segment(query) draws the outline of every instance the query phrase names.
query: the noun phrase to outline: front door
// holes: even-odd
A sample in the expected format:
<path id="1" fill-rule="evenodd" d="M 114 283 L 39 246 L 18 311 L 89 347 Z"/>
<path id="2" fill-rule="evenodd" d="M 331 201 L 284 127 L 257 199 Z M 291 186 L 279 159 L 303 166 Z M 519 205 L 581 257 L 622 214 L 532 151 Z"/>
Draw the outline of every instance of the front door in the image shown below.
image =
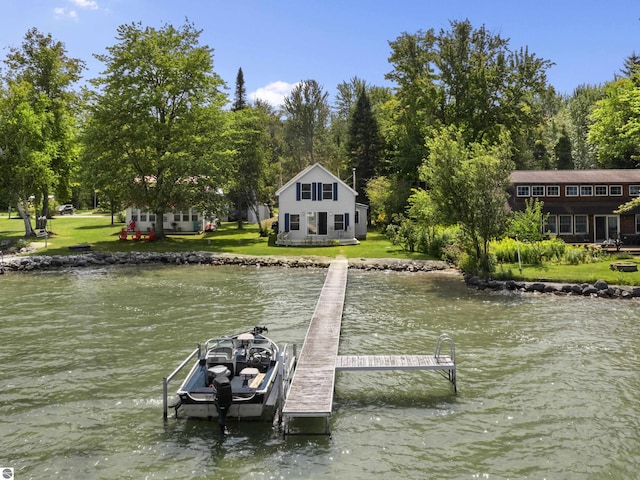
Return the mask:
<path id="1" fill-rule="evenodd" d="M 615 215 L 594 216 L 595 226 L 595 236 L 594 243 L 601 243 L 607 240 L 614 240 L 619 238 L 619 216 Z"/>
<path id="2" fill-rule="evenodd" d="M 327 212 L 318 212 L 318 234 L 321 235 L 327 235 Z"/>

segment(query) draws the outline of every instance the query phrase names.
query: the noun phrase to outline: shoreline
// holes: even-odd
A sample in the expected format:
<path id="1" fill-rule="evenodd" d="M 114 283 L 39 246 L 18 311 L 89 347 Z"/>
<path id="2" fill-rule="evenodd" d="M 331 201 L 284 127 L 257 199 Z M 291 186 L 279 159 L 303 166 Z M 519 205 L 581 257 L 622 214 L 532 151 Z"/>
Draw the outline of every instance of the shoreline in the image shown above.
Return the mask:
<path id="1" fill-rule="evenodd" d="M 4 256 L 0 262 L 0 273 L 10 272 L 21 273 L 49 270 L 57 270 L 124 265 L 225 265 L 251 267 L 310 268 L 328 268 L 333 257 L 307 256 L 255 256 L 208 252 L 87 252 L 71 255 L 56 255 L 52 256 L 36 255 L 27 256 L 17 255 Z M 423 272 L 442 272 L 459 275 L 468 287 L 477 289 L 518 294 L 546 294 L 605 298 L 626 299 L 640 298 L 640 287 L 608 285 L 605 281 L 599 280 L 592 284 L 584 283 L 568 283 L 485 279 L 461 272 L 454 266 L 445 261 L 431 260 L 413 260 L 382 258 L 350 258 L 348 268 L 368 271 Z"/>

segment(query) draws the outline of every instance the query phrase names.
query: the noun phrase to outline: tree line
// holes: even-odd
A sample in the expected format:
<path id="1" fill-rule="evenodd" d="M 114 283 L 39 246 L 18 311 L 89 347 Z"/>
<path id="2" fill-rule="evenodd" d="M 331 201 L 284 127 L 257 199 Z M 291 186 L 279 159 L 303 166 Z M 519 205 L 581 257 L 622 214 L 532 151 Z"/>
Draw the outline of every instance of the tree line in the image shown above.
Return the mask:
<path id="1" fill-rule="evenodd" d="M 0 72 L 0 204 L 15 207 L 25 222 L 25 236 L 34 235 L 29 209 L 36 207 L 39 218 L 48 215 L 51 201 L 90 205 L 97 201 L 114 215 L 128 205 L 143 206 L 156 214 L 158 235 L 163 236 L 162 214 L 192 207 L 216 215 L 230 208 L 241 210 L 263 203 L 273 204 L 276 189 L 308 165 L 318 162 L 349 182 L 355 168 L 359 200 L 371 205 L 371 223 L 399 234 L 404 227 L 421 224 L 434 239 L 433 225 L 459 225 L 463 230 L 461 243 L 478 259 L 486 255 L 487 241 L 500 235 L 507 226 L 503 205 L 509 172 L 515 169 L 635 168 L 640 154 L 640 83 L 639 58 L 634 54 L 625 59 L 620 72 L 604 85 L 581 85 L 570 95 L 559 95 L 546 79 L 553 63 L 530 52 L 527 47 L 512 47 L 507 38 L 466 21 L 451 21 L 448 27 L 402 34 L 390 42 L 389 73 L 393 88 L 375 86 L 356 76 L 339 84 L 333 104 L 323 86 L 313 79 L 299 81 L 278 109 L 260 100 L 248 101 L 242 68 L 238 69 L 233 100 L 224 93 L 225 82 L 214 71 L 214 50 L 200 41 L 201 30 L 188 21 L 178 28 L 168 24 L 156 29 L 135 22 L 118 27 L 115 44 L 95 56 L 105 67 L 100 75 L 81 85 L 85 62 L 68 56 L 64 44 L 34 28 L 28 31 L 21 46 L 9 49 Z"/>

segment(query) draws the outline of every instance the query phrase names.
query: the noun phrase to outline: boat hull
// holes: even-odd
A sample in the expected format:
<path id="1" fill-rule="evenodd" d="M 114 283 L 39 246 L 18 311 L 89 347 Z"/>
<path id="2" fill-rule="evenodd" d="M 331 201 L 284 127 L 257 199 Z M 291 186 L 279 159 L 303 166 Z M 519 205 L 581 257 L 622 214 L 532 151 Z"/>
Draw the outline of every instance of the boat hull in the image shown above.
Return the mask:
<path id="1" fill-rule="evenodd" d="M 255 331 L 230 337 L 223 337 L 209 340 L 206 345 L 204 354 L 199 356 L 177 393 L 179 400 L 174 407 L 177 416 L 204 418 L 218 418 L 221 406 L 225 417 L 264 419 L 274 418 L 280 398 L 278 394 L 281 387 L 285 355 L 274 342 Z M 217 389 L 224 389 L 218 393 Z"/>

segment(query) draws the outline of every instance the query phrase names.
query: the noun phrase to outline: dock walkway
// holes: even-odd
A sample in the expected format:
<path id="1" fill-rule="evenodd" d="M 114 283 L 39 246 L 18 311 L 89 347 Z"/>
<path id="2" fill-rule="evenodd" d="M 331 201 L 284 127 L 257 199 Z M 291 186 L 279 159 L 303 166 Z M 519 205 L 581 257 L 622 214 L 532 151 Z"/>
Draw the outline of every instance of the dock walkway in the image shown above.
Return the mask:
<path id="1" fill-rule="evenodd" d="M 346 259 L 336 259 L 330 264 L 323 288 L 309 326 L 288 391 L 283 392 L 285 398 L 280 417 L 283 423 L 285 436 L 290 434 L 289 426 L 291 419 L 299 417 L 325 418 L 325 434 L 330 434 L 329 420 L 332 410 L 336 371 L 379 370 L 431 370 L 438 371 L 449 380 L 457 392 L 456 380 L 455 349 L 453 341 L 447 334 L 442 334 L 437 341 L 434 355 L 338 355 L 340 334 L 347 280 L 348 263 Z M 440 352 L 445 343 L 449 348 L 448 354 Z"/>
<path id="2" fill-rule="evenodd" d="M 347 279 L 348 263 L 346 259 L 338 259 L 331 262 L 322 291 L 313 314 L 282 411 L 285 434 L 288 434 L 288 422 L 292 417 L 326 417 L 327 429 L 332 408 L 335 378 L 335 361 L 338 351 L 340 332 Z"/>

